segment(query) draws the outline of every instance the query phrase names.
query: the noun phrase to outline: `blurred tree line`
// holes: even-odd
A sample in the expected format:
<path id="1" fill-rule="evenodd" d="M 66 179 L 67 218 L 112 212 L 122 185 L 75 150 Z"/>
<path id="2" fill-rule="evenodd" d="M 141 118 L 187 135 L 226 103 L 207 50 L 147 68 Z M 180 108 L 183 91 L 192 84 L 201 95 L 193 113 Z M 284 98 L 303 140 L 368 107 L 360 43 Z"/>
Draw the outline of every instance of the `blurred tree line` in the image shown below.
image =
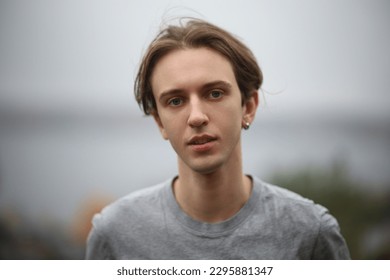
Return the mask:
<path id="1" fill-rule="evenodd" d="M 77 243 L 68 232 L 66 228 L 53 223 L 48 223 L 44 225 L 36 225 L 21 215 L 13 212 L 9 212 L 0 214 L 0 260 L 55 260 L 82 259 L 84 256 L 84 249 L 83 244 Z"/>
<path id="2" fill-rule="evenodd" d="M 289 172 L 277 172 L 272 175 L 268 181 L 276 185 L 279 185 L 298 193 L 329 209 L 330 213 L 338 220 L 342 233 L 349 247 L 352 259 L 390 259 L 390 186 L 387 186 L 379 188 L 367 182 L 355 182 L 348 174 L 348 166 L 341 161 L 335 161 L 330 168 L 307 167 Z"/>

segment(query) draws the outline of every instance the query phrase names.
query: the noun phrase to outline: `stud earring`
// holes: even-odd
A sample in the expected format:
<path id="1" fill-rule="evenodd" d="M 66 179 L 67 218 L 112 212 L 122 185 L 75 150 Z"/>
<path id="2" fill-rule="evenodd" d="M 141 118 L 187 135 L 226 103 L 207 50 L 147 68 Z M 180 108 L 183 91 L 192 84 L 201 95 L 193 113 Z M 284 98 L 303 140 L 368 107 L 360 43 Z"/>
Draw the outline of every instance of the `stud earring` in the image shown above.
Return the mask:
<path id="1" fill-rule="evenodd" d="M 245 122 L 243 126 L 244 130 L 248 130 L 250 127 L 250 123 L 249 122 Z"/>

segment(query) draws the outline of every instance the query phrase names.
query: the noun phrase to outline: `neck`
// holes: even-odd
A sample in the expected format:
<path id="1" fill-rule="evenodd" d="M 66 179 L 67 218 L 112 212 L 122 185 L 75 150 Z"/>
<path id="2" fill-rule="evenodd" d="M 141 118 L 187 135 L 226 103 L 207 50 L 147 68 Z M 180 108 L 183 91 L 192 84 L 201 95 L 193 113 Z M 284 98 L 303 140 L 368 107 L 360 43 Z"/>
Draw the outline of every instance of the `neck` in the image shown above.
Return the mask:
<path id="1" fill-rule="evenodd" d="M 242 167 L 241 152 L 237 157 L 211 173 L 203 174 L 192 170 L 179 160 L 179 177 L 174 183 L 174 191 L 176 199 L 183 210 L 190 216 L 196 220 L 211 223 L 221 222 L 231 217 L 240 210 L 250 197 L 252 185 L 251 179 L 243 174 Z"/>

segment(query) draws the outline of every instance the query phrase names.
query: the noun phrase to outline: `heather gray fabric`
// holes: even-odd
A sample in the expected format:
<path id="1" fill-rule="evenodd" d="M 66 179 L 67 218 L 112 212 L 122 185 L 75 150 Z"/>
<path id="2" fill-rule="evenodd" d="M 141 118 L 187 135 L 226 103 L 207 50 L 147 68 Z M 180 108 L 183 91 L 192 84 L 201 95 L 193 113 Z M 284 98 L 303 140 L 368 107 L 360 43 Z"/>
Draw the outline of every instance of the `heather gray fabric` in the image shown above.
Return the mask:
<path id="1" fill-rule="evenodd" d="M 173 180 L 145 189 L 132 193 L 108 206 L 99 214 L 95 215 L 93 222 L 93 227 L 88 238 L 86 255 L 86 259 L 349 259 L 349 253 L 336 221 L 325 208 L 290 191 L 263 182 L 253 177 L 253 189 L 251 197 L 241 210 L 233 217 L 221 223 L 211 224 L 200 222 L 192 219 L 181 210 L 174 197 L 171 186 Z"/>

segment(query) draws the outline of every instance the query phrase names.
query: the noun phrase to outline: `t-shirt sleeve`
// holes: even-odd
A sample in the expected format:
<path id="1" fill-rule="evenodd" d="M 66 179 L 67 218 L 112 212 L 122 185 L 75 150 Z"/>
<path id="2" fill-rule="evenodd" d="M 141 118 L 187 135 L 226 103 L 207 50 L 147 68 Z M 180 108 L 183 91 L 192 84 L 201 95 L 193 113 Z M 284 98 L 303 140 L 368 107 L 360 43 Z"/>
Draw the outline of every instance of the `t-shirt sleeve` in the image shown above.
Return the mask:
<path id="1" fill-rule="evenodd" d="M 88 236 L 87 241 L 86 250 L 86 254 L 85 258 L 91 260 L 98 260 L 111 259 L 110 251 L 107 240 L 103 232 L 102 231 L 99 223 L 101 219 L 101 215 L 97 213 L 94 217 L 92 221 L 92 228 Z"/>
<path id="2" fill-rule="evenodd" d="M 313 252 L 312 259 L 325 260 L 350 259 L 350 254 L 346 242 L 341 234 L 339 225 L 334 217 L 327 211 L 324 211 L 321 216 L 320 226 L 317 238 Z"/>

